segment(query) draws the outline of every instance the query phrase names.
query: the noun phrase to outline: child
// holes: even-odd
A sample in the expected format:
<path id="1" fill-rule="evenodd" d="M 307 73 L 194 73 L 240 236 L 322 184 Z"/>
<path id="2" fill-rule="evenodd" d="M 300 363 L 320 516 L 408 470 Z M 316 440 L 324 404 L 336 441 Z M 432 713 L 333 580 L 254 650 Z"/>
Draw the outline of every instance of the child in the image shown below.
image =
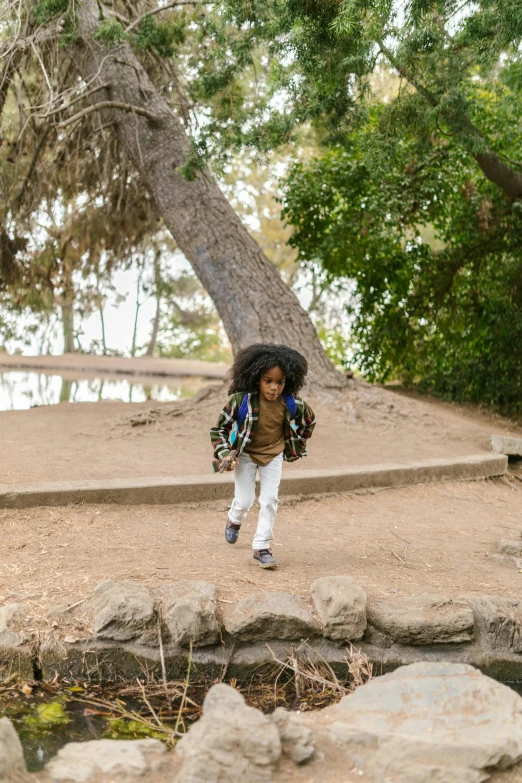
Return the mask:
<path id="1" fill-rule="evenodd" d="M 232 379 L 229 391 L 232 395 L 220 415 L 217 424 L 210 431 L 215 460 L 215 469 L 221 472 L 235 470 L 235 496 L 229 511 L 224 535 L 228 543 L 233 544 L 238 540 L 240 527 L 255 499 L 255 483 L 257 470 L 260 478 L 259 517 L 253 543 L 253 558 L 262 568 L 274 568 L 278 565 L 270 549 L 278 503 L 278 490 L 281 477 L 283 460 L 291 462 L 305 456 L 307 440 L 311 437 L 315 424 L 314 413 L 304 400 L 295 395 L 304 384 L 308 368 L 306 359 L 298 352 L 284 345 L 272 344 L 254 344 L 238 352 L 231 370 Z"/>

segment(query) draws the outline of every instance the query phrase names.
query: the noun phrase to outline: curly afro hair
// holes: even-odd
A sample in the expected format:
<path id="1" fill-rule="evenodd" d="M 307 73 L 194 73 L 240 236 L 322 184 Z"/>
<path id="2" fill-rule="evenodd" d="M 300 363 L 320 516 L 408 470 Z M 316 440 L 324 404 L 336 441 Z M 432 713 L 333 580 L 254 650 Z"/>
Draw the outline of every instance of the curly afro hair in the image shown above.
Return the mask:
<path id="1" fill-rule="evenodd" d="M 286 376 L 285 391 L 295 395 L 304 385 L 308 367 L 305 357 L 297 351 L 285 345 L 279 344 L 253 344 L 239 351 L 236 356 L 231 371 L 231 383 L 228 394 L 239 392 L 253 392 L 258 391 L 262 374 L 272 367 L 278 366 Z"/>

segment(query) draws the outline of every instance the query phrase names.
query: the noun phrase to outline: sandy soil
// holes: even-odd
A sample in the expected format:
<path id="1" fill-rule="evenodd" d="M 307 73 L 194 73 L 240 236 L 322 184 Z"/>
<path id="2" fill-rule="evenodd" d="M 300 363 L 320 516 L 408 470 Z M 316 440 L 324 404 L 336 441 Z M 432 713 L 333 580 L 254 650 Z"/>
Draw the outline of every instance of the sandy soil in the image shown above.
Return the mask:
<path id="1" fill-rule="evenodd" d="M 131 579 L 152 586 L 179 579 L 206 580 L 216 582 L 225 612 L 229 602 L 249 593 L 270 590 L 284 590 L 306 597 L 311 582 L 321 575 L 352 574 L 373 598 L 425 593 L 521 595 L 522 575 L 511 560 L 503 564 L 493 557 L 499 537 L 516 538 L 522 534 L 522 489 L 497 480 L 419 486 L 297 501 L 289 499 L 282 503 L 277 519 L 274 552 L 281 562 L 278 571 L 263 571 L 252 562 L 250 549 L 256 516 L 254 508 L 235 547 L 225 543 L 223 531 L 227 505 L 215 503 L 185 506 L 78 506 L 0 511 L 0 536 L 3 554 L 0 570 L 0 600 L 29 599 L 38 604 L 74 602 L 89 594 L 102 579 Z"/>
<path id="2" fill-rule="evenodd" d="M 62 404 L 23 411 L 0 412 L 0 484 L 11 485 L 80 479 L 117 478 L 211 474 L 211 451 L 208 433 L 227 395 L 221 391 L 180 416 L 168 415 L 169 411 L 178 412 L 177 403 L 143 403 L 135 404 L 112 402 Z M 372 464 L 438 457 L 464 456 L 488 451 L 491 432 L 521 434 L 514 424 L 500 418 L 424 399 L 416 399 L 358 382 L 340 398 L 311 395 L 309 399 L 317 414 L 318 423 L 310 444 L 308 458 L 284 467 L 289 471 L 335 466 Z M 158 417 L 156 423 L 144 426 L 132 426 L 129 419 L 149 411 Z"/>

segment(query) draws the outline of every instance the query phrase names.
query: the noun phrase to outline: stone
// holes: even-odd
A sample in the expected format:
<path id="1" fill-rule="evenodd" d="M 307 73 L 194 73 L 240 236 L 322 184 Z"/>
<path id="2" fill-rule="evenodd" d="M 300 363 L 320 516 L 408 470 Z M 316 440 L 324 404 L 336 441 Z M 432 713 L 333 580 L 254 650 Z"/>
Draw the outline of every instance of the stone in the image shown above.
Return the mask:
<path id="1" fill-rule="evenodd" d="M 433 595 L 421 595 L 413 597 L 397 598 L 387 601 L 369 603 L 367 609 L 368 622 L 395 642 L 402 644 L 422 645 L 469 642 L 472 638 L 474 622 L 473 609 L 466 600 L 449 598 Z"/>
<path id="2" fill-rule="evenodd" d="M 492 649 L 501 649 L 516 653 L 522 653 L 522 599 L 514 599 L 495 596 L 471 596 L 468 600 L 475 611 L 477 627 L 483 641 Z"/>
<path id="3" fill-rule="evenodd" d="M 342 699 L 339 704 L 325 711 L 332 722 L 327 732 L 360 769 L 365 780 L 367 776 L 382 783 L 432 783 L 437 780 L 452 783 L 478 783 L 487 779 L 494 769 L 506 769 L 522 758 L 522 698 L 511 689 L 487 677 L 469 665 L 434 662 L 424 662 L 401 667 L 393 672 L 376 678 Z"/>
<path id="4" fill-rule="evenodd" d="M 511 456 L 522 456 L 522 438 L 511 437 L 509 436 L 491 435 L 491 448 L 494 452 Z"/>
<path id="5" fill-rule="evenodd" d="M 13 725 L 6 716 L 0 719 L 0 780 L 2 783 L 14 780 L 15 776 L 20 776 L 20 779 L 26 773 L 26 769 L 21 742 Z"/>
<path id="6" fill-rule="evenodd" d="M 202 581 L 186 582 L 179 581 L 163 587 L 161 593 L 163 600 L 163 618 L 173 642 L 184 647 L 189 647 L 191 643 L 194 647 L 210 645 L 217 643 L 220 637 L 220 625 L 216 616 L 216 589 L 215 585 Z"/>
<path id="7" fill-rule="evenodd" d="M 29 608 L 28 604 L 18 603 L 9 603 L 0 607 L 0 647 L 10 648 L 21 646 L 28 641 L 29 635 L 24 630 L 24 626 L 27 621 L 27 615 Z"/>
<path id="8" fill-rule="evenodd" d="M 301 599 L 283 592 L 252 594 L 239 601 L 225 620 L 225 627 L 228 632 L 243 641 L 263 641 L 273 639 L 294 640 L 317 635 L 319 631 L 319 626 L 312 614 Z"/>
<path id="9" fill-rule="evenodd" d="M 513 571 L 514 569 L 519 567 L 518 562 L 519 558 L 498 554 L 485 554 L 486 559 L 492 562 L 496 565 L 507 570 Z"/>
<path id="10" fill-rule="evenodd" d="M 498 552 L 503 555 L 519 557 L 522 553 L 522 539 L 510 540 L 501 538 L 498 542 Z"/>
<path id="11" fill-rule="evenodd" d="M 362 638 L 367 625 L 366 612 L 367 599 L 366 592 L 351 576 L 331 576 L 317 579 L 310 587 L 310 592 L 319 619 L 323 627 L 323 635 L 334 640 L 358 640 Z"/>
<path id="12" fill-rule="evenodd" d="M 86 611 L 92 616 L 95 639 L 123 642 L 134 641 L 144 644 L 158 645 L 158 633 L 154 602 L 148 590 L 141 585 L 130 581 L 114 582 L 107 580 L 99 584 L 85 606 Z"/>
<path id="13" fill-rule="evenodd" d="M 57 754 L 44 769 L 53 783 L 87 783 L 92 780 L 98 782 L 102 775 L 104 780 L 109 779 L 115 783 L 125 783 L 138 779 L 144 779 L 146 775 L 164 772 L 172 768 L 165 745 L 157 739 L 129 740 L 115 740 L 104 739 L 92 741 L 69 743 L 59 750 Z"/>
<path id="14" fill-rule="evenodd" d="M 297 764 L 303 764 L 312 759 L 315 753 L 315 739 L 313 731 L 300 721 L 300 714 L 290 712 L 279 706 L 271 716 L 272 720 L 278 728 L 281 740 L 282 748 L 282 752 L 289 757 Z"/>
<path id="15" fill-rule="evenodd" d="M 268 783 L 272 780 L 274 767 L 281 754 L 281 743 L 277 727 L 270 719 L 255 708 L 247 706 L 241 694 L 225 684 L 219 684 L 211 688 L 203 702 L 203 714 L 199 721 L 192 725 L 187 733 L 178 743 L 176 751 L 183 758 L 183 765 L 174 783 L 252 783 Z"/>

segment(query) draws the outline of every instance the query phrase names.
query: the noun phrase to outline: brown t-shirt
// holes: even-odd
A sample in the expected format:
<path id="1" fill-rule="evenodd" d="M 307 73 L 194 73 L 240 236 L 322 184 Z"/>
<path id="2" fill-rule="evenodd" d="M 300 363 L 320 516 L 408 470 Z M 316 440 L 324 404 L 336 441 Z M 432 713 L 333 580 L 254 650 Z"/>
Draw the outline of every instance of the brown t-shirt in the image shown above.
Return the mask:
<path id="1" fill-rule="evenodd" d="M 284 451 L 285 443 L 283 423 L 284 424 L 286 404 L 282 394 L 274 401 L 268 400 L 260 393 L 260 405 L 258 422 L 251 441 L 245 449 L 255 464 L 263 466 L 267 464 L 275 457 Z"/>

